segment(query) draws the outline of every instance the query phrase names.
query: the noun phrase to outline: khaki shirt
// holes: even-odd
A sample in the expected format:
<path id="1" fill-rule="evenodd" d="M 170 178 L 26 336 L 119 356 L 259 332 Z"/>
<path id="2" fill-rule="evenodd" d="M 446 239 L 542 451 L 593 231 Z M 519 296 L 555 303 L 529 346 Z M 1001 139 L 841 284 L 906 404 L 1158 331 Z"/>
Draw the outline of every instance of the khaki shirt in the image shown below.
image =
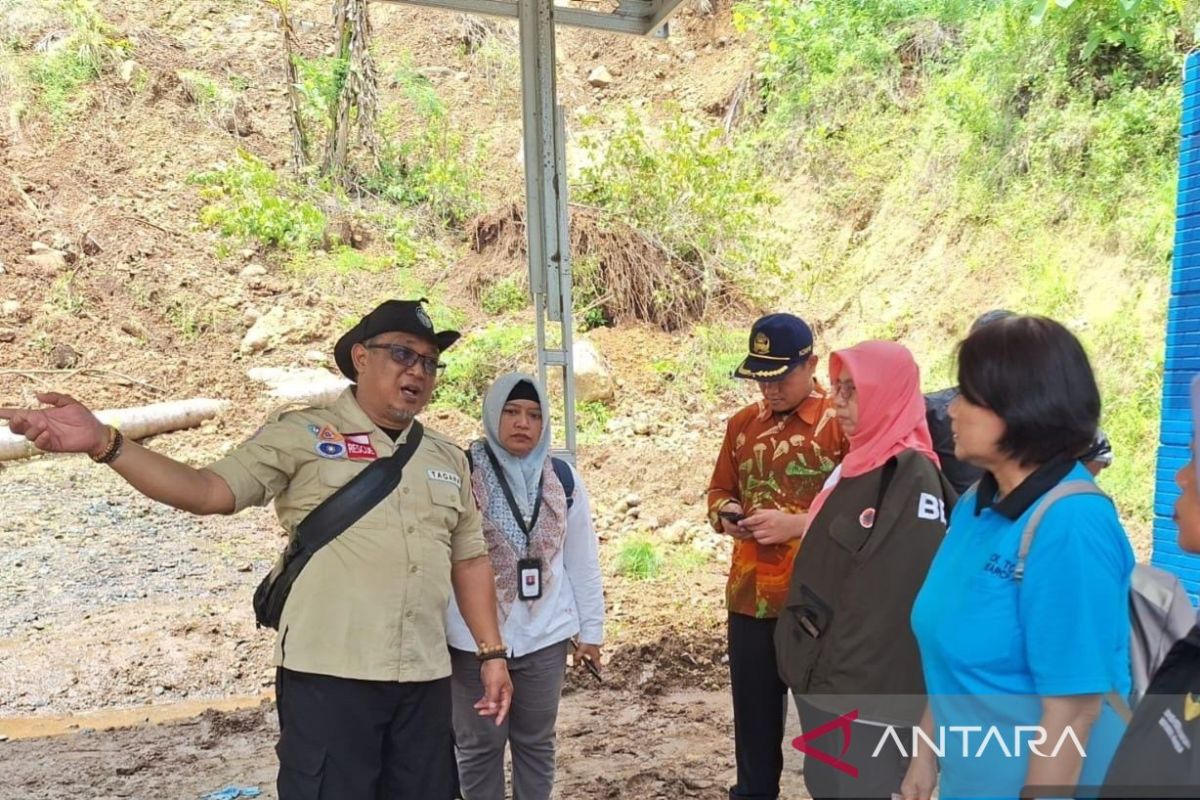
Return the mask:
<path id="1" fill-rule="evenodd" d="M 298 577 L 284 607 L 275 646 L 274 664 L 293 670 L 355 679 L 411 682 L 436 680 L 451 674 L 445 632 L 445 614 L 451 590 L 451 563 L 488 555 L 479 512 L 471 495 L 468 464 L 462 450 L 442 436 L 427 429 L 420 445 L 404 469 L 400 487 L 315 554 Z M 238 510 L 274 499 L 278 518 L 291 537 L 306 515 L 374 459 L 390 456 L 408 435 L 407 430 L 396 444 L 370 421 L 348 388 L 331 407 L 276 411 L 253 437 L 208 468 L 229 484 Z M 337 435 L 366 434 L 342 440 Z"/>

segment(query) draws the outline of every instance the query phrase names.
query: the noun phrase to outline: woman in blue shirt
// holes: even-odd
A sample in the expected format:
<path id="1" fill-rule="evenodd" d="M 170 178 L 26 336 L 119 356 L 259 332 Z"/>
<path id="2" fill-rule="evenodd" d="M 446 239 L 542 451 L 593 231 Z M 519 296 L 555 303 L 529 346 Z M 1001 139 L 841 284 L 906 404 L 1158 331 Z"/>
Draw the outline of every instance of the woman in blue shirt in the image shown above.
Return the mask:
<path id="1" fill-rule="evenodd" d="M 1111 502 L 1100 494 L 1064 496 L 1045 511 L 1020 575 L 1017 565 L 1021 534 L 1047 492 L 1064 481 L 1092 481 L 1092 476 L 1076 459 L 1091 445 L 1100 415 L 1099 393 L 1086 354 L 1077 339 L 1059 323 L 1041 317 L 1013 317 L 978 330 L 961 343 L 958 355 L 961 396 L 950 406 L 956 456 L 985 470 L 984 478 L 959 501 L 912 611 L 912 624 L 920 649 L 930 703 L 922 726 L 929 739 L 914 742 L 911 764 L 903 786 L 903 798 L 929 798 L 937 781 L 938 756 L 941 764 L 941 797 L 1018 797 L 1023 787 L 1043 787 L 1032 796 L 1065 796 L 1077 786 L 1099 786 L 1124 726 L 1103 697 L 1112 691 L 1127 697 L 1130 687 L 1128 593 L 1134 557 Z"/>

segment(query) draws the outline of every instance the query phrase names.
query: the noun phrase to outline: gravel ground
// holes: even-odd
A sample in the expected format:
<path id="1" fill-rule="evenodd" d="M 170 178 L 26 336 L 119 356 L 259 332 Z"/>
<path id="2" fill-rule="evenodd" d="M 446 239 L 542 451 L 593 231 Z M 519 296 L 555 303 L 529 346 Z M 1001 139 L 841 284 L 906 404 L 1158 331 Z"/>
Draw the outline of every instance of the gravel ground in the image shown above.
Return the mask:
<path id="1" fill-rule="evenodd" d="M 251 695 L 260 691 L 268 675 L 270 635 L 255 628 L 248 599 L 283 541 L 269 510 L 256 510 L 231 518 L 197 518 L 142 498 L 110 472 L 78 459 L 54 458 L 7 467 L 0 475 L 4 514 L 0 515 L 0 654 L 7 668 L 0 671 L 0 707 L 10 714 L 77 712 L 97 708 L 179 700 L 200 696 Z"/>

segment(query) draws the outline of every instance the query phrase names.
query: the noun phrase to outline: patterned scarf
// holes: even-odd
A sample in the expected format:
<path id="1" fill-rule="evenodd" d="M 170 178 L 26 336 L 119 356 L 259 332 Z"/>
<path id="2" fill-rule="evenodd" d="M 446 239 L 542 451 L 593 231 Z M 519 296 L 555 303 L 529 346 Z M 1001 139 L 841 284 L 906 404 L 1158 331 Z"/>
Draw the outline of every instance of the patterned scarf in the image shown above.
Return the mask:
<path id="1" fill-rule="evenodd" d="M 542 564 L 542 589 L 544 597 L 555 579 L 549 570 L 550 563 L 562 548 L 565 539 L 567 511 L 565 490 L 555 474 L 550 459 L 545 458 L 542 471 L 543 499 L 536 524 L 530 533 L 528 551 L 524 533 L 514 517 L 500 484 L 501 476 L 497 474 L 484 448 L 484 439 L 472 443 L 470 447 L 472 466 L 472 490 L 482 512 L 482 527 L 495 577 L 501 624 L 506 620 L 517 597 L 517 561 L 523 558 L 539 558 Z M 529 601 L 531 612 L 535 610 L 540 601 Z"/>

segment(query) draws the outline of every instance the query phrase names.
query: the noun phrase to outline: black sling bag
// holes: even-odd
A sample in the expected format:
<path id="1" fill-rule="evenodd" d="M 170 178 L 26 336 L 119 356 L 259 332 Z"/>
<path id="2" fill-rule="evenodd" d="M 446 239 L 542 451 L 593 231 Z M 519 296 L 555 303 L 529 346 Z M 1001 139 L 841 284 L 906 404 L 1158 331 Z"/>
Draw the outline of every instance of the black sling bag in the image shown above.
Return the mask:
<path id="1" fill-rule="evenodd" d="M 423 437 L 423 426 L 415 419 L 406 441 L 392 456 L 374 461 L 351 480 L 323 501 L 301 521 L 281 560 L 263 579 L 255 591 L 253 604 L 257 626 L 278 629 L 283 609 L 293 584 L 314 554 L 350 527 L 398 487 L 405 466 L 415 453 Z"/>

